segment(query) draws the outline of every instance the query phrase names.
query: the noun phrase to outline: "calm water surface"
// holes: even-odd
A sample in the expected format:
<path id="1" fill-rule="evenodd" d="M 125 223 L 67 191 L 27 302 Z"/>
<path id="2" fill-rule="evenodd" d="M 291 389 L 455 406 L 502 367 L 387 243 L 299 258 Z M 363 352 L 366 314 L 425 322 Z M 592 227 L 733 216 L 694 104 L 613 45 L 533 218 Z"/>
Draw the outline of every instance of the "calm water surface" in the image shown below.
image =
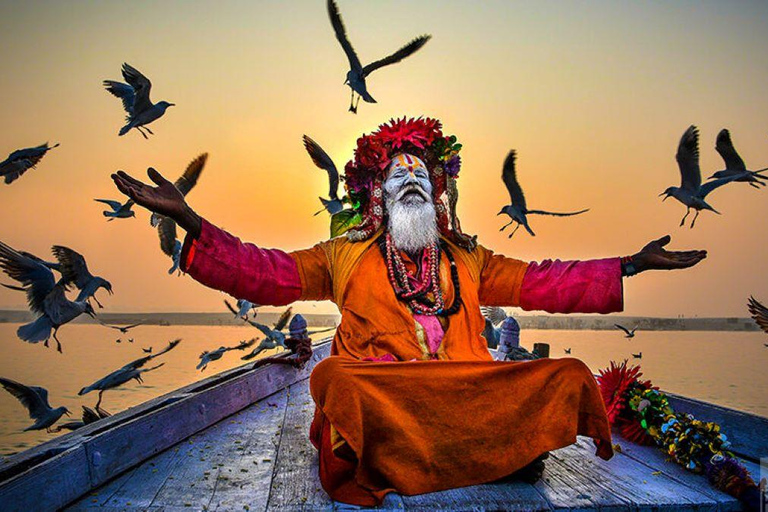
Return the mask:
<path id="1" fill-rule="evenodd" d="M 184 340 L 173 351 L 156 359 L 152 363 L 166 362 L 163 367 L 144 375 L 144 385 L 132 381 L 120 388 L 105 393 L 102 406 L 112 414 L 224 370 L 241 365 L 242 352 L 236 351 L 226 353 L 223 358 L 210 364 L 204 373 L 195 369 L 201 351 L 236 344 L 259 334 L 253 327 L 191 326 L 141 326 L 122 336 L 122 343 L 116 343 L 117 336 L 101 327 L 92 325 L 67 325 L 60 332 L 64 353 L 19 341 L 15 336 L 16 324 L 0 324 L 0 342 L 2 349 L 0 360 L 0 375 L 23 383 L 48 388 L 52 407 L 63 405 L 73 411 L 73 419 L 80 414 L 82 404 L 94 406 L 97 399 L 96 391 L 82 397 L 76 394 L 83 387 L 144 354 L 141 348 L 152 346 L 156 352 L 176 337 Z M 641 365 L 645 376 L 665 390 L 768 417 L 768 349 L 762 344 L 768 341 L 768 336 L 755 332 L 641 332 L 632 340 L 625 340 L 618 331 L 545 331 L 529 330 L 522 333 L 522 344 L 530 349 L 534 342 L 548 342 L 551 346 L 551 357 L 565 357 L 564 348 L 572 348 L 570 356 L 582 359 L 595 372 L 613 360 L 629 359 Z M 16 399 L 0 388 L 0 456 L 17 452 L 53 438 L 56 434 L 21 431 L 33 423 Z M 642 351 L 643 359 L 633 359 L 631 354 Z"/>

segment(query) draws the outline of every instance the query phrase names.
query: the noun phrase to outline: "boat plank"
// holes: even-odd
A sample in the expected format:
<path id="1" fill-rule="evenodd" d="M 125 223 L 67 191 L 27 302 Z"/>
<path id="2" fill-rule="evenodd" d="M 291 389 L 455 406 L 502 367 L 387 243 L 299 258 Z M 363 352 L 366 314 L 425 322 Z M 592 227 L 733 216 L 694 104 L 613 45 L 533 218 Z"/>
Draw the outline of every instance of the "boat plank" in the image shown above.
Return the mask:
<path id="1" fill-rule="evenodd" d="M 550 510 L 551 506 L 548 502 L 532 485 L 521 482 L 509 481 L 511 482 L 484 484 L 413 496 L 403 496 L 402 498 L 405 510 L 427 512 L 440 509 L 455 510 L 476 510 L 535 511 Z"/>
<path id="2" fill-rule="evenodd" d="M 272 482 L 267 510 L 292 511 L 331 510 L 332 502 L 321 486 L 319 478 L 319 463 L 317 453 L 309 439 L 308 431 L 314 412 L 314 403 L 309 393 L 309 379 L 290 386 L 288 404 Z"/>
<path id="3" fill-rule="evenodd" d="M 253 491 L 253 478 L 241 472 L 237 465 L 249 450 L 254 455 L 264 454 L 263 447 L 268 455 L 277 451 L 273 439 L 277 424 L 282 422 L 286 404 L 287 390 L 283 389 L 265 400 L 277 406 L 272 408 L 263 403 L 258 403 L 208 429 L 186 442 L 178 444 L 186 459 L 182 465 L 175 467 L 173 472 L 152 501 L 152 506 L 190 506 L 196 509 L 210 509 L 216 490 L 220 488 L 229 489 L 248 484 L 247 492 Z M 261 470 L 268 478 L 271 473 L 271 463 L 263 461 L 272 457 L 264 456 L 262 462 L 266 467 Z M 237 508 L 242 509 L 244 505 L 252 505 L 250 500 L 239 504 Z M 248 473 L 255 467 L 250 458 L 249 463 Z M 231 508 L 236 504 L 227 504 L 224 508 Z M 266 502 L 266 495 L 262 501 L 264 509 Z M 257 502 L 255 495 L 252 502 Z"/>
<path id="4" fill-rule="evenodd" d="M 663 474 L 652 476 L 654 469 L 640 463 L 621 453 L 616 453 L 611 460 L 605 461 L 596 457 L 591 440 L 579 437 L 576 443 L 553 452 L 547 461 L 544 476 L 535 486 L 555 509 L 589 509 L 614 507 L 625 508 L 662 508 L 672 510 L 715 510 L 719 508 L 715 500 Z"/>
<path id="5" fill-rule="evenodd" d="M 87 488 L 89 481 L 89 469 L 85 450 L 83 446 L 79 445 L 69 449 L 9 480 L 0 484 L 0 508 L 5 512 L 17 511 L 22 512 L 41 509 L 41 503 L 48 510 L 56 510 L 82 494 L 82 488 Z"/>
<path id="6" fill-rule="evenodd" d="M 288 390 L 284 389 L 280 393 L 261 401 L 251 415 L 243 415 L 237 419 L 247 426 L 241 450 L 237 449 L 227 457 L 227 464 L 220 468 L 220 476 L 227 476 L 227 479 L 219 478 L 212 497 L 208 505 L 208 510 L 227 510 L 248 508 L 253 511 L 266 509 L 269 496 L 269 487 L 277 457 L 277 450 L 280 442 L 286 410 Z"/>

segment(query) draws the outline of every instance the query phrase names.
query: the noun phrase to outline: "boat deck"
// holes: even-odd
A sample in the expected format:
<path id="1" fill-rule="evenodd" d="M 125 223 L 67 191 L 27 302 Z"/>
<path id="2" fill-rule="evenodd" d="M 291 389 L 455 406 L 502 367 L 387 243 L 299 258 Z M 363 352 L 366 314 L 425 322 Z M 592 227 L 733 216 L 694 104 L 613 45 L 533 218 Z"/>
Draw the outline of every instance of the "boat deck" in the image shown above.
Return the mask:
<path id="1" fill-rule="evenodd" d="M 218 374 L 102 420 L 11 457 L 0 466 L 0 508 L 4 511 L 54 510 L 79 511 L 285 510 L 289 511 L 348 510 L 356 508 L 332 502 L 321 487 L 318 477 L 318 457 L 307 436 L 315 407 L 308 391 L 310 370 L 331 351 L 327 341 L 316 346 L 311 360 L 302 371 L 283 365 L 269 365 L 253 370 L 249 364 Z M 608 508 L 626 510 L 741 510 L 737 500 L 712 488 L 703 476 L 695 475 L 668 461 L 655 447 L 641 447 L 614 436 L 621 448 L 609 462 L 596 457 L 591 439 L 581 438 L 571 446 L 552 452 L 542 479 L 533 486 L 517 481 L 504 481 L 415 496 L 389 495 L 382 508 L 392 510 L 595 510 Z M 733 451 L 741 456 L 756 481 L 759 475 L 758 459 L 768 453 L 768 419 L 669 394 L 673 408 L 722 425 L 733 442 Z"/>
<path id="2" fill-rule="evenodd" d="M 317 474 L 317 455 L 308 438 L 308 429 L 314 408 L 308 389 L 308 380 L 303 380 L 266 398 L 144 462 L 76 502 L 66 511 L 121 510 L 134 507 L 154 511 L 197 510 L 328 510 L 343 508 L 331 501 L 322 489 Z M 429 511 L 439 509 L 464 510 L 529 510 L 619 508 L 662 508 L 672 510 L 741 510 L 738 501 L 710 487 L 705 478 L 692 474 L 669 462 L 654 447 L 640 447 L 617 439 L 623 450 L 608 461 L 596 458 L 591 440 L 581 437 L 577 444 L 555 451 L 547 461 L 543 479 L 533 486 L 519 482 L 496 483 L 410 497 L 390 495 L 384 508 Z"/>

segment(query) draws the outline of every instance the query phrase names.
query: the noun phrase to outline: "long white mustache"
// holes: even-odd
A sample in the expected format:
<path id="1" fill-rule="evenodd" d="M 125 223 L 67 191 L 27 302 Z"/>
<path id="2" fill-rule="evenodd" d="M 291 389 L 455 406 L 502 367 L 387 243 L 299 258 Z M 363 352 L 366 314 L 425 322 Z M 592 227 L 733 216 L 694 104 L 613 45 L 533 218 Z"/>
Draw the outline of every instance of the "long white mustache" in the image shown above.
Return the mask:
<path id="1" fill-rule="evenodd" d="M 438 234 L 435 209 L 431 198 L 420 187 L 408 186 L 398 193 L 395 198 L 387 198 L 386 204 L 388 215 L 388 229 L 394 243 L 398 249 L 413 253 L 422 250 L 438 240 Z M 424 198 L 424 202 L 405 202 L 401 200 L 408 191 L 416 190 Z"/>

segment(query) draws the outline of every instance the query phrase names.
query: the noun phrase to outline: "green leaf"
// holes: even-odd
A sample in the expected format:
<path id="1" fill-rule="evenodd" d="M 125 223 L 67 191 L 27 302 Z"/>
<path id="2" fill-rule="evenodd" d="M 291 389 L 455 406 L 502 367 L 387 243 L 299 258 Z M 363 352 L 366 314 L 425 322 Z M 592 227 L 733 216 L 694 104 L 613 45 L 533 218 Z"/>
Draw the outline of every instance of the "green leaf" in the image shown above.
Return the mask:
<path id="1" fill-rule="evenodd" d="M 350 209 L 345 209 L 331 216 L 330 232 L 331 238 L 336 237 L 344 233 L 362 221 L 362 217 L 357 211 Z"/>

